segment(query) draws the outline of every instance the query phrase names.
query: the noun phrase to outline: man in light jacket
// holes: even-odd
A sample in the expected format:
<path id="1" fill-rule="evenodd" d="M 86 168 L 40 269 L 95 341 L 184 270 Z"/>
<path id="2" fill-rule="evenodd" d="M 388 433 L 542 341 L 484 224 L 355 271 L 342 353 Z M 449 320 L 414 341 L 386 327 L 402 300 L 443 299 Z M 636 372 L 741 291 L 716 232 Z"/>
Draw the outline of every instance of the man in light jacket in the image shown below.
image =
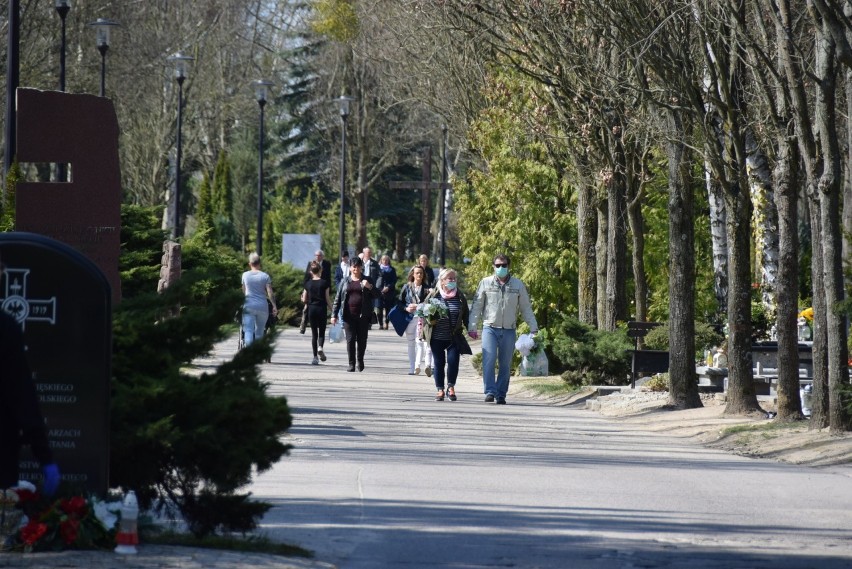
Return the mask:
<path id="1" fill-rule="evenodd" d="M 531 305 L 529 295 L 523 282 L 509 274 L 510 260 L 503 254 L 498 254 L 493 258 L 494 275 L 483 278 L 479 283 L 471 306 L 468 329 L 470 337 L 478 338 L 478 323 L 482 321 L 482 359 L 485 402 L 494 402 L 505 405 L 509 384 L 512 359 L 515 347 L 517 322 L 519 311 L 530 328 L 532 335 L 538 332 L 538 326 Z M 499 373 L 495 374 L 495 363 L 499 364 Z"/>

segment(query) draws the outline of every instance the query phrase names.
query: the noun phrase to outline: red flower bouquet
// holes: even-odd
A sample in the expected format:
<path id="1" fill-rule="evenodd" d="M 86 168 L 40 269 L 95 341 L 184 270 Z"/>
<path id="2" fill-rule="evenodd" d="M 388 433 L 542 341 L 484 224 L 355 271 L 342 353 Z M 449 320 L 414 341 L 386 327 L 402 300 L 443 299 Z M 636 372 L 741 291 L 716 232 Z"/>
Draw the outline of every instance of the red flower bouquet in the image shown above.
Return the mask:
<path id="1" fill-rule="evenodd" d="M 18 500 L 16 505 L 27 517 L 28 521 L 15 535 L 15 547 L 27 552 L 69 549 L 108 549 L 114 546 L 114 531 L 108 530 L 96 515 L 93 503 L 85 497 L 79 496 L 48 500 L 36 492 L 24 489 L 17 489 Z"/>

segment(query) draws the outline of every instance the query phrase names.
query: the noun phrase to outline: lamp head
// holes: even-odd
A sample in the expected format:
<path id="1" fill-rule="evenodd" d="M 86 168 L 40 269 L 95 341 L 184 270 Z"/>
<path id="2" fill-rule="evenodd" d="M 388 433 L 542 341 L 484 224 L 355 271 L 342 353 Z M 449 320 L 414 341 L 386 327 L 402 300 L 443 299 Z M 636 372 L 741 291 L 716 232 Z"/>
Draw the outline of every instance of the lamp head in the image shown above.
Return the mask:
<path id="1" fill-rule="evenodd" d="M 187 78 L 188 74 L 188 67 L 190 62 L 194 61 L 193 57 L 184 55 L 179 51 L 168 58 L 168 61 L 173 63 L 175 70 L 175 79 L 181 82 Z"/>
<path id="2" fill-rule="evenodd" d="M 121 25 L 116 21 L 102 18 L 98 18 L 97 20 L 88 24 L 88 25 L 96 29 L 96 44 L 99 49 L 104 48 L 108 48 L 110 44 L 110 40 L 111 28 Z"/>
<path id="3" fill-rule="evenodd" d="M 269 89 L 275 84 L 270 81 L 264 80 L 258 80 L 253 82 L 255 90 L 255 97 L 259 104 L 263 105 L 267 102 L 269 94 Z"/>
<path id="4" fill-rule="evenodd" d="M 357 99 L 343 95 L 342 94 L 339 98 L 335 99 L 339 107 L 341 117 L 345 119 L 349 115 L 350 109 L 350 103 L 357 100 Z"/>
<path id="5" fill-rule="evenodd" d="M 59 15 L 63 22 L 71 8 L 71 4 L 70 0 L 55 0 L 55 10 Z"/>

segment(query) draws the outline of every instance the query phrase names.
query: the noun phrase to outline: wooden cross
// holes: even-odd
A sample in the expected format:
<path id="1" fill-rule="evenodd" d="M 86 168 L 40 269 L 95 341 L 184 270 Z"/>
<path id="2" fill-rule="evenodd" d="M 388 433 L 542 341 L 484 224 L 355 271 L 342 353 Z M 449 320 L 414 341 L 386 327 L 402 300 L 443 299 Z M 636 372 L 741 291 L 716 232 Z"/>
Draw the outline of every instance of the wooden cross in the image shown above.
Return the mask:
<path id="1" fill-rule="evenodd" d="M 436 189 L 441 190 L 441 237 L 442 247 L 440 263 L 443 267 L 445 263 L 446 208 L 446 190 L 452 190 L 452 185 L 446 182 L 431 182 L 431 169 L 432 165 L 431 154 L 431 147 L 426 147 L 425 152 L 425 157 L 423 165 L 423 179 L 419 181 L 389 181 L 389 188 L 393 190 L 421 190 L 422 208 L 422 215 L 421 242 L 422 252 L 431 257 L 430 221 L 431 207 L 431 190 Z"/>

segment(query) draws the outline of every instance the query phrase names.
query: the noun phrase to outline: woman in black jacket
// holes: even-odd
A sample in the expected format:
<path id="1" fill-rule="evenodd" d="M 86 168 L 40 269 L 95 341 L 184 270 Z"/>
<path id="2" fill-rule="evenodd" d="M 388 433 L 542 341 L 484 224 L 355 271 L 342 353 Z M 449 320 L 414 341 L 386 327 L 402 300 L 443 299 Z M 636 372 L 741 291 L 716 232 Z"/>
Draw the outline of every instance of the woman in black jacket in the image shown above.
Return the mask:
<path id="1" fill-rule="evenodd" d="M 331 325 L 336 325 L 339 316 L 343 320 L 349 361 L 348 372 L 355 372 L 356 356 L 359 371 L 363 371 L 367 339 L 373 313 L 373 305 L 375 300 L 380 297 L 379 287 L 381 283 L 374 285 L 370 280 L 362 276 L 363 262 L 359 257 L 353 257 L 350 262 L 350 275 L 348 280 L 344 280 L 338 290 L 332 308 Z"/>

